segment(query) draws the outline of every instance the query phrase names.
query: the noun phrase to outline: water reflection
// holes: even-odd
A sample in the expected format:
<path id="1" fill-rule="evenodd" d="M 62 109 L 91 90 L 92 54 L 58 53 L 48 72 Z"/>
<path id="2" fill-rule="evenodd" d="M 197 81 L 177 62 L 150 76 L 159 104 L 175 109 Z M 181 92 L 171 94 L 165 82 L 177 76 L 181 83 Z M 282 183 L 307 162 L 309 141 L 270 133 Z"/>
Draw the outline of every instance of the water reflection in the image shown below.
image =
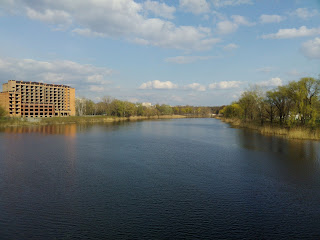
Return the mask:
<path id="1" fill-rule="evenodd" d="M 93 129 L 97 129 L 99 128 L 105 131 L 110 130 L 118 130 L 120 126 L 126 126 L 130 125 L 130 122 L 113 122 L 109 123 L 97 123 L 75 124 L 71 124 L 51 125 L 29 126 L 18 126 L 20 127 L 15 126 L 3 128 L 0 128 L 0 133 L 4 133 L 9 135 L 22 134 L 29 134 L 34 133 L 44 135 L 62 135 L 73 138 L 79 133 L 87 132 Z"/>
<path id="2" fill-rule="evenodd" d="M 13 127 L 9 127 L 0 129 L 0 132 L 3 132 L 7 134 L 24 134 L 37 133 L 45 135 L 52 135 L 56 134 L 63 135 L 70 137 L 75 137 L 77 132 L 77 124 L 69 124 L 67 125 L 54 125 L 34 126 Z"/>
<path id="3" fill-rule="evenodd" d="M 31 174 L 36 174 L 40 175 L 45 174 L 52 175 L 53 173 L 49 170 L 55 167 L 51 165 L 57 164 L 60 167 L 66 169 L 66 174 L 69 176 L 65 182 L 73 181 L 72 177 L 75 173 L 76 164 L 79 157 L 77 151 L 77 134 L 79 131 L 79 125 L 75 124 L 68 124 L 66 125 L 55 125 L 33 126 L 14 127 L 0 128 L 0 146 L 2 165 L 3 168 L 12 173 L 10 176 L 14 179 L 19 179 L 17 177 L 23 169 L 29 169 L 28 160 L 32 159 L 35 163 L 34 168 L 45 169 L 40 171 L 36 171 Z M 61 159 L 64 161 L 56 161 Z M 45 138 L 49 136 L 52 138 Z M 49 161 L 50 159 L 55 161 Z"/>
<path id="4" fill-rule="evenodd" d="M 292 177 L 300 179 L 302 178 L 306 179 L 307 175 L 314 176 L 311 172 L 320 171 L 320 142 L 316 141 L 312 141 L 291 139 L 287 139 L 283 137 L 273 136 L 265 136 L 251 130 L 243 129 L 237 131 L 237 139 L 240 146 L 246 149 L 262 152 L 269 156 L 269 161 L 264 163 L 274 164 L 274 168 Z"/>
<path id="5" fill-rule="evenodd" d="M 291 139 L 287 139 L 282 137 L 272 136 L 265 136 L 258 133 L 254 131 L 243 129 L 245 130 L 238 131 L 238 135 L 239 142 L 241 146 L 248 149 L 253 150 L 268 152 L 274 152 L 286 154 L 291 159 L 300 160 L 298 161 L 305 160 L 311 160 L 315 162 L 319 162 L 320 158 L 320 144 L 318 141 L 314 141 Z"/>
<path id="6" fill-rule="evenodd" d="M 0 230 L 2 239 L 164 239 L 170 237 L 174 239 L 231 239 L 237 237 L 241 239 L 307 239 L 315 239 L 320 235 L 319 224 L 320 181 L 319 166 L 314 167 L 319 160 L 319 142 L 289 140 L 282 138 L 262 136 L 255 132 L 229 128 L 219 121 L 210 119 L 184 119 L 171 121 L 160 121 L 128 122 L 104 124 L 79 124 L 9 128 L 0 130 L 0 207 L 1 211 Z"/>

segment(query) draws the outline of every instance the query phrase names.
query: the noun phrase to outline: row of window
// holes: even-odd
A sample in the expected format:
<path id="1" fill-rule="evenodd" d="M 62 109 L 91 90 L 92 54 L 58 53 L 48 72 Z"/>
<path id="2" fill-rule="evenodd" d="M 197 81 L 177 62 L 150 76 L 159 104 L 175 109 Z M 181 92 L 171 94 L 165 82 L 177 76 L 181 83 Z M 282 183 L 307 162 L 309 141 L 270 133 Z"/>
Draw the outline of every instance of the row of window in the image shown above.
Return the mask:
<path id="1" fill-rule="evenodd" d="M 53 108 L 53 106 L 51 105 L 47 106 L 49 105 L 39 105 L 34 107 L 43 108 Z M 28 108 L 29 107 L 30 108 L 35 106 L 23 105 L 24 108 Z"/>
<path id="2" fill-rule="evenodd" d="M 32 113 L 24 112 L 26 113 L 21 113 L 21 116 L 24 117 L 37 117 L 41 116 L 46 117 L 59 116 L 59 113 L 52 113 L 54 112 L 45 113 L 39 112 L 41 113 Z M 20 113 L 19 112 L 13 113 L 15 112 L 10 112 L 11 115 L 20 115 Z M 60 113 L 60 116 L 67 116 L 70 114 L 66 113 Z"/>
<path id="3" fill-rule="evenodd" d="M 36 86 L 28 84 L 26 84 L 20 85 L 19 84 L 15 85 L 16 88 L 25 87 L 35 88 L 48 89 L 65 89 L 69 90 L 69 88 L 67 87 L 63 87 L 59 86 L 55 87 L 51 86 Z"/>
<path id="4" fill-rule="evenodd" d="M 53 109 L 49 110 L 50 109 L 34 109 L 36 110 L 32 109 L 21 109 L 22 114 L 24 112 L 53 112 Z"/>
<path id="5" fill-rule="evenodd" d="M 24 112 L 26 113 L 22 113 L 21 116 L 41 116 L 46 115 L 53 116 L 53 113 L 51 112 L 45 114 L 43 113 L 38 113 L 34 112 L 36 113 L 32 113 Z M 59 115 L 57 113 L 54 115 Z"/>

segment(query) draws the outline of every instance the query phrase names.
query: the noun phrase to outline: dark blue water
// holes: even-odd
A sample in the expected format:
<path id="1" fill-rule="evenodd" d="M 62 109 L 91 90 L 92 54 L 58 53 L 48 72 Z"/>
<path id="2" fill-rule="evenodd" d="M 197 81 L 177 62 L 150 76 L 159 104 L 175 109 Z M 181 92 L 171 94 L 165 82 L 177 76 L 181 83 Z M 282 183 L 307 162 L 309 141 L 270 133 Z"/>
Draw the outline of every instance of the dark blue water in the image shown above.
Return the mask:
<path id="1" fill-rule="evenodd" d="M 320 142 L 288 140 L 281 138 L 263 136 L 248 130 L 234 129 L 216 119 L 179 119 L 175 120 L 132 122 L 102 125 L 72 125 L 1 129 L 0 134 L 0 239 L 231 239 L 320 239 Z"/>

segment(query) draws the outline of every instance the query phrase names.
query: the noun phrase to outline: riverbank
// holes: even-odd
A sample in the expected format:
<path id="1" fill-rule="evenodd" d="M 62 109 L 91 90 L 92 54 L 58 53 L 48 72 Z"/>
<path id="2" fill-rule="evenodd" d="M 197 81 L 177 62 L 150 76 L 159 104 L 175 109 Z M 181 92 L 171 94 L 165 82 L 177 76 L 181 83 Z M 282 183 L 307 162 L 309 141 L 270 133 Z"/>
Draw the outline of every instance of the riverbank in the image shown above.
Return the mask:
<path id="1" fill-rule="evenodd" d="M 173 119 L 186 118 L 186 116 L 180 115 L 162 115 L 158 116 L 142 116 L 122 117 L 118 117 L 96 116 L 83 116 L 63 117 L 41 118 L 34 118 L 30 119 L 22 118 L 6 118 L 0 119 L 0 127 L 28 126 L 41 125 L 67 124 L 76 123 L 82 124 L 85 123 L 107 123 L 125 121 L 134 121 L 154 119 Z"/>
<path id="2" fill-rule="evenodd" d="M 224 122 L 229 124 L 233 127 L 240 128 L 245 128 L 254 130 L 262 134 L 267 135 L 272 135 L 284 137 L 290 139 L 312 140 L 320 140 L 320 129 L 318 128 L 314 129 L 306 127 L 284 127 L 274 126 L 269 124 L 265 124 L 262 126 L 256 123 L 252 122 L 242 122 L 241 120 L 237 119 L 229 119 L 218 117 L 216 118 L 219 119 Z"/>

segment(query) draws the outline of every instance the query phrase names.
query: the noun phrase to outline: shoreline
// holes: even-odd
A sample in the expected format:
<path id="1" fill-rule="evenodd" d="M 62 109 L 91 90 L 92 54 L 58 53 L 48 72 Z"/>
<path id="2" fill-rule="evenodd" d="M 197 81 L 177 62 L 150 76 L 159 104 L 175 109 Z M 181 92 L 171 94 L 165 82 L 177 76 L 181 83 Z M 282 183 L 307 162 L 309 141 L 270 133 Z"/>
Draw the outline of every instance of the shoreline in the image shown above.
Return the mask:
<path id="1" fill-rule="evenodd" d="M 216 119 L 218 119 L 225 123 L 229 124 L 230 125 L 235 128 L 242 128 L 254 130 L 263 135 L 270 136 L 276 136 L 283 137 L 289 139 L 312 140 L 320 140 L 320 130 L 319 128 L 315 129 L 313 129 L 306 127 L 284 127 L 274 126 L 266 124 L 262 126 L 253 122 L 242 122 L 241 120 L 237 119 L 228 119 L 220 117 L 216 117 Z"/>
<path id="2" fill-rule="evenodd" d="M 157 116 L 142 116 L 120 117 L 94 116 L 82 116 L 62 117 L 42 118 L 24 119 L 20 118 L 16 118 L 0 119 L 0 128 L 11 127 L 30 126 L 49 125 L 72 124 L 97 123 L 108 123 L 126 121 L 152 120 L 161 119 L 176 119 L 187 118 L 186 116 L 180 115 L 163 115 Z"/>

